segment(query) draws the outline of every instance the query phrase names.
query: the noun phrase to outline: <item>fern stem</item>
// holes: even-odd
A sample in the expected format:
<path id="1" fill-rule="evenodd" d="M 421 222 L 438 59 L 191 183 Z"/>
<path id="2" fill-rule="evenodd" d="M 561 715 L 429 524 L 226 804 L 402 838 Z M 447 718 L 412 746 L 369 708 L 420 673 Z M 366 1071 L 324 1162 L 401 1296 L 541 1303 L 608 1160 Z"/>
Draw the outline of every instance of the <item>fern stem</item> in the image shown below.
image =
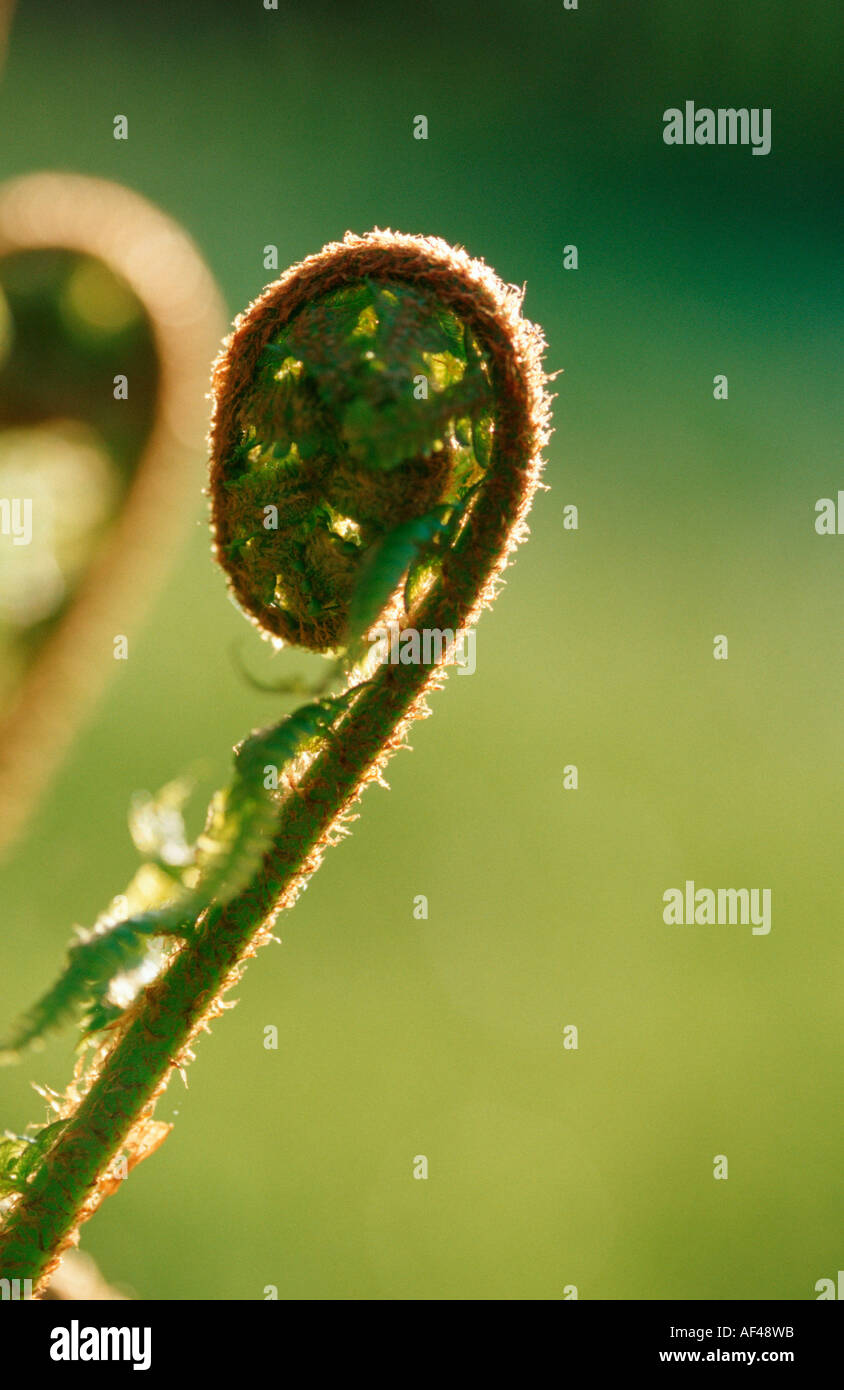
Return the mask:
<path id="1" fill-rule="evenodd" d="M 292 903 L 366 785 L 379 777 L 389 756 L 402 745 L 410 722 L 424 713 L 425 692 L 443 682 L 443 670 L 421 664 L 383 664 L 336 720 L 311 761 L 282 800 L 271 842 L 251 883 L 224 906 L 209 907 L 162 977 L 137 998 L 97 1063 L 85 1094 L 9 1213 L 0 1238 L 0 1275 L 32 1279 L 41 1291 L 64 1250 L 103 1197 L 103 1176 L 112 1160 L 151 1113 L 174 1068 L 190 1061 L 192 1040 L 223 1008 L 221 1000 L 258 946 L 269 940 L 277 915 Z M 488 354 L 496 404 L 495 442 L 488 472 L 456 541 L 444 556 L 441 574 L 409 618 L 419 629 L 466 629 L 494 595 L 496 581 L 523 529 L 524 518 L 537 483 L 549 418 L 540 332 L 520 316 L 520 294 L 503 286 L 487 267 L 439 241 L 376 232 L 335 244 L 287 274 L 241 317 L 217 367 L 215 414 L 211 440 L 214 456 L 231 444 L 231 396 L 236 397 L 269 332 L 271 315 L 290 314 L 293 300 L 346 277 L 380 273 L 434 285 L 438 296 L 469 324 Z"/>

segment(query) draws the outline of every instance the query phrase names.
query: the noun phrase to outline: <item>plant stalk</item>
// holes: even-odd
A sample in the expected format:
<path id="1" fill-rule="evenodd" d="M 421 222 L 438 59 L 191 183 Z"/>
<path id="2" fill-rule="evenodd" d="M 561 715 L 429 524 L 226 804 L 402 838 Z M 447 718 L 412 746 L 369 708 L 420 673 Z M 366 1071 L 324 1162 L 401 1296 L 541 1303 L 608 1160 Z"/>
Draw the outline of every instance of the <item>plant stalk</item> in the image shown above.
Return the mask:
<path id="1" fill-rule="evenodd" d="M 291 905 L 366 785 L 379 777 L 390 755 L 403 745 L 410 722 L 425 713 L 424 694 L 443 680 L 441 667 L 384 663 L 332 727 L 312 761 L 284 797 L 271 843 L 252 882 L 225 906 L 211 905 L 159 980 L 142 992 L 117 1026 L 114 1039 L 95 1066 L 89 1087 L 6 1218 L 0 1237 L 0 1277 L 32 1279 L 37 1298 L 78 1229 L 114 1185 L 108 1181 L 108 1167 L 144 1121 L 175 1068 L 189 1060 L 192 1040 L 222 1010 L 221 997 L 239 978 L 250 955 L 269 939 L 278 912 Z M 441 576 L 408 619 L 419 629 L 459 630 L 469 627 L 494 595 L 497 579 L 524 530 L 524 518 L 538 482 L 542 447 L 546 441 L 548 403 L 541 366 L 542 334 L 520 317 L 520 300 L 514 291 L 491 293 L 491 271 L 482 284 L 469 284 L 468 259 L 462 252 L 455 300 L 488 350 L 497 406 L 495 443 L 488 473 L 457 540 L 444 557 Z"/>

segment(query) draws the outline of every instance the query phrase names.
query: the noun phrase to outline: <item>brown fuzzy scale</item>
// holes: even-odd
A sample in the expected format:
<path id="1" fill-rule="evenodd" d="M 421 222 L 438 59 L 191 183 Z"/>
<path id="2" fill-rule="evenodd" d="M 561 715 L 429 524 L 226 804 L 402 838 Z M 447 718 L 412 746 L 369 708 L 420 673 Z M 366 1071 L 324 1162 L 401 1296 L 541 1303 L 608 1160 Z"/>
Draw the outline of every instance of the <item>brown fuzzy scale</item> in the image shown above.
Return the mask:
<path id="1" fill-rule="evenodd" d="M 142 993 L 117 1026 L 113 1042 L 104 1047 L 66 1126 L 11 1212 L 0 1239 L 0 1268 L 7 1277 L 33 1277 L 42 1291 L 51 1270 L 108 1188 L 107 1168 L 135 1129 L 143 1147 L 152 1106 L 175 1068 L 190 1060 L 192 1041 L 226 1006 L 221 997 L 239 978 L 249 957 L 269 939 L 278 914 L 290 905 L 345 827 L 365 785 L 381 779 L 387 759 L 403 745 L 411 722 L 427 713 L 425 693 L 443 684 L 443 668 L 385 664 L 365 686 L 281 802 L 277 828 L 257 876 L 225 908 L 211 907 L 162 977 Z M 488 474 L 455 545 L 445 556 L 440 577 L 408 619 L 417 628 L 468 627 L 495 595 L 497 581 L 515 545 L 526 535 L 525 518 L 539 479 L 542 449 L 548 437 L 549 403 L 542 364 L 542 332 L 520 316 L 521 293 L 502 284 L 488 267 L 440 240 L 375 231 L 364 237 L 349 236 L 291 270 L 280 283 L 294 306 L 352 276 L 401 274 L 431 287 L 474 331 L 491 363 L 497 426 Z M 274 286 L 239 319 L 215 370 L 215 401 L 211 438 L 213 466 L 230 450 L 236 427 L 236 409 L 275 311 L 278 288 Z"/>

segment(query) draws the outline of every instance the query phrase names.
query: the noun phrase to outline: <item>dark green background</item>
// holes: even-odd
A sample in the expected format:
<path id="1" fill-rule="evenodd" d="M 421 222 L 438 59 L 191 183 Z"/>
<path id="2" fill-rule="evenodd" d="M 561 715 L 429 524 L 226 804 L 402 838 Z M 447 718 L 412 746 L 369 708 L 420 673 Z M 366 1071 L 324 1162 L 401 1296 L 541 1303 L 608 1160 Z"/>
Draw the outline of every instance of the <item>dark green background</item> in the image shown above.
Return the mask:
<path id="1" fill-rule="evenodd" d="M 557 397 L 547 483 L 506 590 L 479 628 L 477 674 L 451 681 L 388 774 L 393 790 L 368 792 L 352 839 L 334 852 L 236 993 L 241 1003 L 201 1043 L 187 1093 L 176 1077 L 158 1110 L 176 1129 L 83 1233 L 107 1276 L 146 1298 L 260 1299 L 269 1283 L 285 1298 L 557 1298 L 573 1283 L 582 1299 L 806 1298 L 842 1265 L 839 1131 L 843 539 L 814 534 L 814 502 L 844 486 L 834 427 L 839 276 L 834 216 L 840 125 L 840 12 L 829 3 L 599 3 L 353 5 L 66 5 L 21 1 L 0 93 L 3 174 L 61 168 L 112 177 L 150 197 L 196 237 L 234 314 L 263 286 L 262 247 L 275 242 L 282 267 L 335 238 L 376 224 L 456 240 L 527 290 L 525 312 L 546 328 Z M 295 652 L 272 659 L 230 604 L 210 558 L 198 462 L 196 505 L 168 588 L 161 594 L 3 877 L 0 1014 L 7 1021 L 55 974 L 72 924 L 91 922 L 136 865 L 125 825 L 129 795 L 198 765 L 203 794 L 225 778 L 232 742 L 288 704 L 246 688 L 230 661 L 233 642 L 261 675 L 310 669 Z M 662 892 L 685 881 L 773 889 L 773 929 L 664 926 Z M 772 150 L 665 147 L 661 113 L 690 99 L 700 106 L 772 107 Z M 65 1084 L 71 1035 L 0 1078 L 1 1121 L 16 1129 L 42 1114 L 28 1080 Z M 129 115 L 129 141 L 112 140 L 113 114 Z M 580 790 L 562 790 L 564 764 L 579 765 Z M 580 531 L 562 530 L 563 507 L 580 506 Z M 729 375 L 729 401 L 713 401 L 714 374 Z M 562 1049 L 565 1024 L 579 1025 L 580 1050 Z M 714 1155 L 729 1156 L 729 1181 L 712 1180 Z M 413 1181 L 412 1158 L 428 1155 L 430 1180 Z M 580 269 L 562 270 L 565 244 L 578 244 Z M 429 895 L 429 921 L 411 917 L 416 893 Z M 717 633 L 729 635 L 729 661 L 712 660 Z M 427 143 L 411 138 L 416 113 L 430 121 Z M 279 1027 L 278 1052 L 261 1046 L 267 1024 Z"/>

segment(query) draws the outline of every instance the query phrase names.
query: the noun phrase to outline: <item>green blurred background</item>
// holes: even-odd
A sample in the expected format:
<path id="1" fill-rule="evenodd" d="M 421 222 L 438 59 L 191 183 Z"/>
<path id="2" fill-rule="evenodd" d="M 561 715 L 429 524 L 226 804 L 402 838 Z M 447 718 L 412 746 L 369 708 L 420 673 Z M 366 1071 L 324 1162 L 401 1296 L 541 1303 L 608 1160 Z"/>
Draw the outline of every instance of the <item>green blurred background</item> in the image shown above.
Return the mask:
<path id="1" fill-rule="evenodd" d="M 646 6 L 597 3 L 355 5 L 81 4 L 20 0 L 0 92 L 3 176 L 47 168 L 103 175 L 145 194 L 195 236 L 235 314 L 263 287 L 263 246 L 276 243 L 281 268 L 351 229 L 377 225 L 446 236 L 528 289 L 524 311 L 546 328 L 557 397 L 546 482 L 507 588 L 479 628 L 477 674 L 451 680 L 388 773 L 392 791 L 368 791 L 352 838 L 334 852 L 235 993 L 240 1003 L 200 1044 L 186 1092 L 177 1076 L 157 1110 L 176 1129 L 82 1233 L 107 1277 L 142 1298 L 260 1299 L 269 1284 L 285 1299 L 559 1299 L 572 1283 L 588 1299 L 805 1299 L 841 1266 L 840 1049 L 842 539 L 814 534 L 814 502 L 844 486 L 833 430 L 838 274 L 834 194 L 839 156 L 841 33 L 837 4 L 656 0 Z M 5 1026 L 56 974 L 73 923 L 90 924 L 138 863 L 125 826 L 130 793 L 197 771 L 196 830 L 205 795 L 225 779 L 233 741 L 292 705 L 247 687 L 230 653 L 263 678 L 313 669 L 297 652 L 272 656 L 230 604 L 210 556 L 199 458 L 195 505 L 168 585 L 155 602 L 2 877 L 0 1014 Z M 689 877 L 701 885 L 772 888 L 773 929 L 664 926 L 661 894 Z M 665 147 L 661 113 L 690 99 L 700 106 L 772 107 L 772 149 Z M 16 1130 L 43 1114 L 30 1079 L 62 1088 L 70 1073 L 72 1033 L 0 1076 L 0 1122 Z M 129 141 L 112 139 L 114 114 L 129 115 Z M 713 636 L 729 636 L 729 661 L 713 661 Z M 562 529 L 565 504 L 580 507 L 580 530 Z M 713 400 L 714 374 L 728 374 L 729 401 Z M 714 1155 L 728 1155 L 729 1181 L 713 1181 Z M 567 763 L 579 766 L 580 790 L 562 789 Z M 564 1025 L 579 1027 L 579 1051 L 562 1048 Z M 428 142 L 411 138 L 417 113 L 429 117 Z M 578 245 L 579 270 L 563 270 L 564 245 Z M 428 1182 L 411 1177 L 416 1154 L 429 1157 Z M 411 915 L 417 893 L 429 895 L 429 920 Z M 262 1047 L 268 1024 L 279 1027 L 278 1051 Z"/>

